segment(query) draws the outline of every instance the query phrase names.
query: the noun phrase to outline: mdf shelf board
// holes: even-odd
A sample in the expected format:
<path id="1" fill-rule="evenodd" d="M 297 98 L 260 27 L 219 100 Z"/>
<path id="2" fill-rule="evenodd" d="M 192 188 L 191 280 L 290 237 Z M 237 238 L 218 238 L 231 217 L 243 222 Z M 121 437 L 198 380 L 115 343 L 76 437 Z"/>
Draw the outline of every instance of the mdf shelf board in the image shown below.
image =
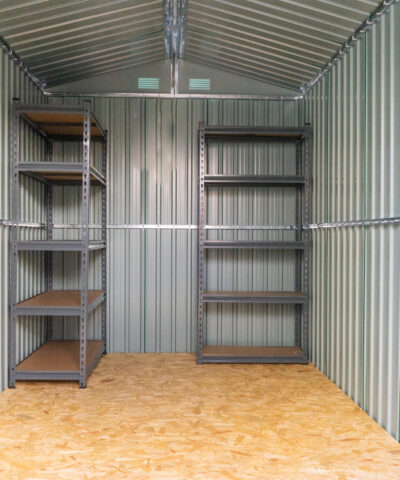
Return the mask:
<path id="1" fill-rule="evenodd" d="M 16 309 L 18 315 L 61 316 L 79 316 L 81 307 L 81 290 L 49 290 L 18 303 Z M 88 302 L 87 311 L 89 313 L 99 306 L 105 299 L 105 292 L 102 290 L 88 290 Z"/>
<path id="2" fill-rule="evenodd" d="M 64 185 L 82 185 L 83 163 L 51 162 L 22 162 L 18 164 L 18 172 L 28 175 L 33 175 L 39 180 L 53 184 Z M 94 167 L 90 165 L 90 174 L 91 184 L 99 186 L 104 186 L 106 183 L 104 176 Z"/>
<path id="3" fill-rule="evenodd" d="M 30 240 L 26 241 L 17 241 L 17 249 L 21 251 L 81 251 L 83 248 L 83 244 L 81 240 Z M 106 244 L 102 241 L 89 241 L 89 250 L 96 250 L 105 248 Z"/>
<path id="4" fill-rule="evenodd" d="M 19 109 L 22 115 L 29 123 L 33 123 L 37 128 L 39 130 L 49 137 L 56 136 L 61 138 L 64 137 L 78 137 L 82 138 L 84 118 L 83 112 L 75 111 L 64 111 L 62 112 L 48 111 L 30 106 L 21 105 Z M 91 137 L 104 137 L 104 133 L 98 123 L 93 114 L 91 116 L 91 125 L 90 129 Z M 61 109 L 64 107 L 60 105 Z"/>
<path id="5" fill-rule="evenodd" d="M 296 175 L 236 175 L 214 174 L 206 174 L 204 177 L 204 184 L 207 186 L 237 186 L 258 187 L 273 186 L 286 187 L 303 186 L 305 182 L 304 176 Z"/>
<path id="6" fill-rule="evenodd" d="M 259 291 L 251 292 L 247 292 L 235 291 L 231 292 L 225 291 L 220 292 L 214 291 L 205 291 L 203 294 L 203 298 L 204 302 L 211 303 L 264 303 L 287 304 L 305 304 L 308 298 L 301 292 L 263 292 Z"/>
<path id="7" fill-rule="evenodd" d="M 206 240 L 204 243 L 204 248 L 211 249 L 279 249 L 287 249 L 304 250 L 306 246 L 305 242 L 299 241 L 248 241 L 238 240 L 234 241 L 228 240 Z"/>
<path id="8" fill-rule="evenodd" d="M 204 363 L 291 363 L 308 363 L 303 351 L 299 347 L 293 346 L 271 346 L 267 347 L 259 346 L 225 346 L 203 345 L 202 359 Z"/>
<path id="9" fill-rule="evenodd" d="M 74 380 L 79 379 L 79 362 L 80 341 L 49 341 L 44 344 L 24 360 L 16 366 L 16 380 Z M 100 340 L 92 340 L 87 342 L 87 353 L 86 362 L 89 375 L 104 351 L 104 341 Z"/>

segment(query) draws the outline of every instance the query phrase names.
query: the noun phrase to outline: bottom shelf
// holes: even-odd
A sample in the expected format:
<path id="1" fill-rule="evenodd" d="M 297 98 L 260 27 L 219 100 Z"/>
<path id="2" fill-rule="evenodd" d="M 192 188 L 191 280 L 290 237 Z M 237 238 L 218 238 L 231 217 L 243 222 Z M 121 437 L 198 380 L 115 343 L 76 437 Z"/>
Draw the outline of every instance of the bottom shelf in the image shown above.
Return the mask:
<path id="1" fill-rule="evenodd" d="M 222 346 L 204 345 L 200 363 L 299 363 L 304 364 L 308 363 L 307 359 L 304 353 L 300 348 L 295 346 L 289 347 L 272 347 L 238 346 Z"/>
<path id="2" fill-rule="evenodd" d="M 49 341 L 41 346 L 28 357 L 16 366 L 16 380 L 79 380 L 79 341 Z M 104 352 L 104 341 L 87 341 L 87 375 L 89 375 Z"/>

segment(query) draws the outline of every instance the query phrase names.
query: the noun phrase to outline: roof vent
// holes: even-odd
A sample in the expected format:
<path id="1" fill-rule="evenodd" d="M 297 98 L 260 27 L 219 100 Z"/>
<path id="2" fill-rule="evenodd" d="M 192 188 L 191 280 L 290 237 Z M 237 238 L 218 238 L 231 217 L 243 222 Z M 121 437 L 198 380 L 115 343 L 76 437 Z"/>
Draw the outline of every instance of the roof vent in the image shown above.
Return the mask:
<path id="1" fill-rule="evenodd" d="M 140 77 L 142 78 L 138 78 L 138 88 L 141 89 L 154 90 L 158 90 L 159 88 L 159 78 L 150 78 Z"/>
<path id="2" fill-rule="evenodd" d="M 189 90 L 210 90 L 211 84 L 210 79 L 208 78 L 192 78 L 190 79 L 189 80 Z"/>

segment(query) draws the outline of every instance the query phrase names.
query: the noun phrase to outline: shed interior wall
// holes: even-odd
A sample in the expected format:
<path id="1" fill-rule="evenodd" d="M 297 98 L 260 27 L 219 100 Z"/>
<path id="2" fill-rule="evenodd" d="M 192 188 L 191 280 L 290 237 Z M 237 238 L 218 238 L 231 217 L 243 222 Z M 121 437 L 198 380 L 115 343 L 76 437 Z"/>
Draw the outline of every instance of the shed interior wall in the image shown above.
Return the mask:
<path id="1" fill-rule="evenodd" d="M 398 182 L 400 171 L 400 58 L 398 46 L 400 42 L 400 4 L 395 4 L 389 11 L 312 90 L 306 98 L 306 117 L 314 126 L 313 215 L 314 223 L 335 222 L 400 216 L 400 187 Z M 311 309 L 311 360 L 366 411 L 394 436 L 399 440 L 399 377 L 400 373 L 399 324 L 400 257 L 397 252 L 400 239 L 400 224 L 363 227 L 321 229 L 313 230 L 312 264 L 313 270 Z"/>

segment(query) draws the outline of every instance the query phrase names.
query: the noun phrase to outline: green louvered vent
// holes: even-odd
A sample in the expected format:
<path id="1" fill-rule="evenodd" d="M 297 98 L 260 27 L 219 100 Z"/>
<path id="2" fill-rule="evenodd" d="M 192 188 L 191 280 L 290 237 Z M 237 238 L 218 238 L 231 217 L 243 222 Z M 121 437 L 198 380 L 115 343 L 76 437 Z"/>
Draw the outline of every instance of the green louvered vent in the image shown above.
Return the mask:
<path id="1" fill-rule="evenodd" d="M 149 78 L 141 77 L 143 78 L 138 78 L 138 87 L 139 89 L 158 90 L 159 88 L 159 78 Z"/>
<path id="2" fill-rule="evenodd" d="M 190 79 L 189 80 L 189 90 L 210 90 L 211 84 L 210 79 L 208 78 L 192 78 Z"/>

